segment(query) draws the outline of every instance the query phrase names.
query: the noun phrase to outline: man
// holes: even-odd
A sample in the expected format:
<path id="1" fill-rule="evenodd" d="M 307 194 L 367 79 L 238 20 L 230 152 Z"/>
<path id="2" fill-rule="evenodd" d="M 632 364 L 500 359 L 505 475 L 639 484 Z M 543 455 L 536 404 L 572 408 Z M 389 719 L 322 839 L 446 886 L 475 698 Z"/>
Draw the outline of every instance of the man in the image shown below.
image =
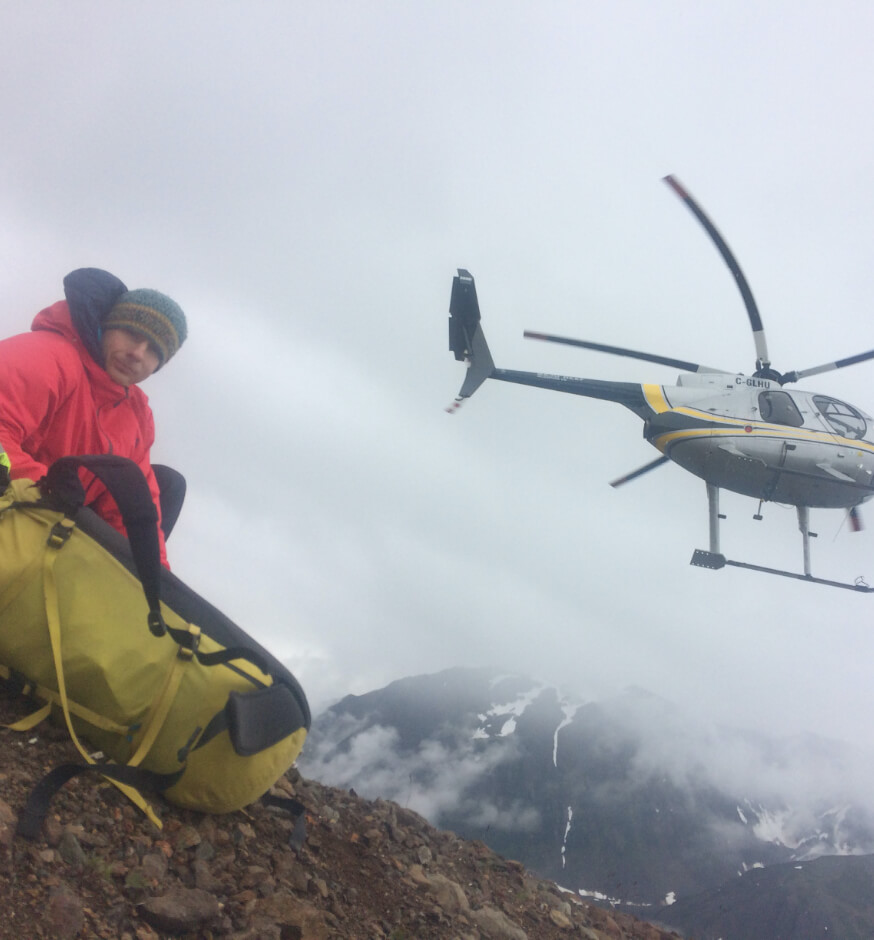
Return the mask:
<path id="1" fill-rule="evenodd" d="M 132 459 L 144 473 L 159 511 L 162 563 L 168 568 L 164 540 L 175 522 L 185 493 L 184 478 L 168 468 L 152 468 L 149 452 L 154 440 L 154 423 L 148 400 L 138 385 L 170 360 L 187 337 L 187 324 L 181 308 L 166 295 L 147 289 L 129 291 L 119 279 L 102 270 L 89 268 L 74 271 L 64 279 L 65 298 L 38 313 L 29 332 L 0 341 L 0 448 L 6 452 L 12 479 L 41 480 L 50 464 L 61 457 L 91 454 L 112 454 Z M 82 470 L 87 505 L 123 534 L 124 527 L 115 501 L 96 478 Z"/>

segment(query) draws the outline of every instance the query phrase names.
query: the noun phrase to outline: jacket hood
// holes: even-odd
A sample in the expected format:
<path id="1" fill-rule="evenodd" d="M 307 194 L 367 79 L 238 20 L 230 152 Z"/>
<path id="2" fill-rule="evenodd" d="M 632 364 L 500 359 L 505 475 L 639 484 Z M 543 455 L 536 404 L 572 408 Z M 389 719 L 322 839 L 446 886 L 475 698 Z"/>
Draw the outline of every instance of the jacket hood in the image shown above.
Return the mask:
<path id="1" fill-rule="evenodd" d="M 95 268 L 81 268 L 69 273 L 64 279 L 64 290 L 72 323 L 85 348 L 96 363 L 102 366 L 102 355 L 100 339 L 101 324 L 119 297 L 127 291 L 126 285 L 118 278 L 106 271 Z"/>

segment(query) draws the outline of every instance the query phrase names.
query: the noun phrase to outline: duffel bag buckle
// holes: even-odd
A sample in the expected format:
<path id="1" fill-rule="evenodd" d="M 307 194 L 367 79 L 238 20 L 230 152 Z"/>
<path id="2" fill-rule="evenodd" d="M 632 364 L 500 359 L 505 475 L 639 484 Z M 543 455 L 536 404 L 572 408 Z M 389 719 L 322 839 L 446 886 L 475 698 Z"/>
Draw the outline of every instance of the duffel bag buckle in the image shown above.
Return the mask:
<path id="1" fill-rule="evenodd" d="M 67 518 L 63 518 L 54 525 L 48 537 L 47 545 L 59 550 L 67 541 L 75 528 L 75 522 Z"/>
<path id="2" fill-rule="evenodd" d="M 189 624 L 187 633 L 179 644 L 178 656 L 182 659 L 191 659 L 196 655 L 201 639 L 201 629 L 197 626 L 193 624 Z"/>

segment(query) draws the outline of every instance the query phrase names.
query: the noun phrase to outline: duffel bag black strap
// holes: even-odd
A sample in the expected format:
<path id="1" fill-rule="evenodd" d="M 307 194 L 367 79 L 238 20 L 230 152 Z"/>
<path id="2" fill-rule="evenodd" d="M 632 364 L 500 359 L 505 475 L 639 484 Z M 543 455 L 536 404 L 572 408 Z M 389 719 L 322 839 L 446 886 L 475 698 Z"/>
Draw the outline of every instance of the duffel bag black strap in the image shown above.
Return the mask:
<path id="1" fill-rule="evenodd" d="M 72 517 L 84 503 L 84 490 L 77 474 L 79 466 L 87 469 L 101 480 L 117 504 L 125 526 L 135 566 L 149 606 L 149 629 L 158 637 L 167 631 L 160 610 L 160 584 L 161 568 L 158 529 L 158 513 L 146 480 L 140 468 L 130 459 L 112 455 L 92 455 L 61 458 L 53 463 L 40 483 L 44 504 Z"/>
<path id="2" fill-rule="evenodd" d="M 52 799 L 69 780 L 82 773 L 96 772 L 115 783 L 141 791 L 161 793 L 178 782 L 184 772 L 184 767 L 173 774 L 160 774 L 129 766 L 109 764 L 66 763 L 58 766 L 48 773 L 32 789 L 26 803 L 19 816 L 15 833 L 32 842 L 38 838 Z"/>
<path id="3" fill-rule="evenodd" d="M 282 809 L 296 819 L 289 840 L 289 847 L 299 854 L 306 838 L 306 806 L 298 800 L 291 797 L 283 797 L 267 793 L 262 796 L 261 803 L 266 806 Z"/>

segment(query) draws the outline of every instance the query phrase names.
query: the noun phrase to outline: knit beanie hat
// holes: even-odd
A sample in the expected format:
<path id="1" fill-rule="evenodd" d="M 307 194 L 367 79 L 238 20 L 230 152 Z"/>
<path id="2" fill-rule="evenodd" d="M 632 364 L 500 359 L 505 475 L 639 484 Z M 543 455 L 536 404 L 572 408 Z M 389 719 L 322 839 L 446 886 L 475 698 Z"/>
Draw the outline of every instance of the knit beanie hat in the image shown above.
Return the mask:
<path id="1" fill-rule="evenodd" d="M 157 291 L 149 289 L 135 289 L 122 294 L 113 306 L 102 323 L 103 329 L 119 328 L 132 330 L 145 336 L 156 347 L 160 357 L 160 365 L 164 365 L 178 350 L 187 337 L 187 325 L 183 311 L 171 298 Z"/>

